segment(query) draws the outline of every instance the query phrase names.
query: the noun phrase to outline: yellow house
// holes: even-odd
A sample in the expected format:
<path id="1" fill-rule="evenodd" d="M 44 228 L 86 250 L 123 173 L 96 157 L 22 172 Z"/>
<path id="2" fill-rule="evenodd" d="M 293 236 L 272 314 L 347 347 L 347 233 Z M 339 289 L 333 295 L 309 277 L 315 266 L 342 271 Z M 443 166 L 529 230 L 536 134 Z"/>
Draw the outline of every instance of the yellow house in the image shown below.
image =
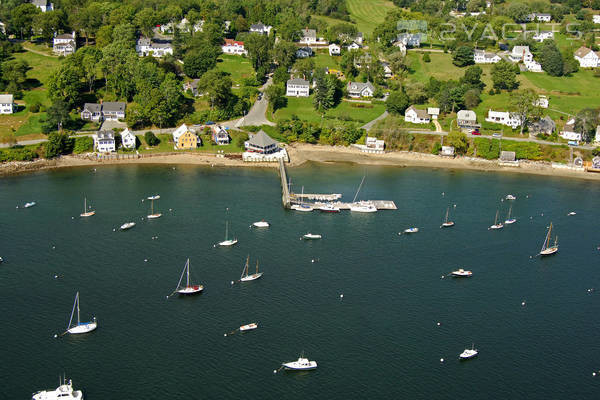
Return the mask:
<path id="1" fill-rule="evenodd" d="M 184 124 L 173 132 L 173 139 L 175 144 L 174 148 L 180 150 L 195 149 L 199 146 L 200 140 L 197 135 L 190 130 L 185 124 Z"/>

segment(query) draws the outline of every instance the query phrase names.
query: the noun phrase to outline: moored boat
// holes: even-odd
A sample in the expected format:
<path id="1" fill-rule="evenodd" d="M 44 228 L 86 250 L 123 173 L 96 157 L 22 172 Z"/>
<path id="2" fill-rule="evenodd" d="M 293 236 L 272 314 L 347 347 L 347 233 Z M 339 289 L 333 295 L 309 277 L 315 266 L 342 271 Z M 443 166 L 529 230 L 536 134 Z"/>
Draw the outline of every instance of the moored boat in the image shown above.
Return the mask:
<path id="1" fill-rule="evenodd" d="M 365 213 L 372 213 L 377 212 L 377 208 L 376 207 L 372 202 L 368 201 L 361 201 L 357 203 L 352 203 L 350 206 L 350 211 L 354 212 Z"/>
<path id="2" fill-rule="evenodd" d="M 89 217 L 95 215 L 95 210 L 88 210 L 87 205 L 87 200 L 84 196 L 84 208 L 83 213 L 80 214 L 80 217 Z"/>
<path id="3" fill-rule="evenodd" d="M 135 226 L 137 224 L 134 222 L 129 222 L 122 224 L 120 227 L 121 230 L 127 230 Z"/>
<path id="4" fill-rule="evenodd" d="M 257 261 L 256 268 L 256 272 L 253 274 L 249 274 L 249 255 L 248 257 L 243 270 L 240 279 L 241 282 L 245 282 L 255 280 L 260 278 L 264 274 L 261 272 L 259 272 L 258 263 L 258 259 Z"/>
<path id="5" fill-rule="evenodd" d="M 190 267 L 189 258 L 188 258 L 185 265 L 176 288 L 168 297 L 169 297 L 176 293 L 183 295 L 191 295 L 201 293 L 204 289 L 203 285 L 197 284 L 190 284 Z M 186 283 L 183 287 L 182 282 L 184 275 L 186 275 Z"/>
<path id="6" fill-rule="evenodd" d="M 282 363 L 282 366 L 287 370 L 294 370 L 298 371 L 305 370 L 313 370 L 317 368 L 317 362 L 315 361 L 310 361 L 302 356 L 300 356 L 297 361 L 288 362 L 286 363 Z"/>
<path id="7" fill-rule="evenodd" d="M 477 356 L 478 354 L 478 350 L 473 347 L 471 348 L 473 349 L 465 349 L 459 356 L 459 357 L 461 360 L 465 360 L 473 358 Z"/>
<path id="8" fill-rule="evenodd" d="M 505 220 L 505 224 L 512 224 L 516 222 L 517 221 L 516 219 L 511 217 L 512 208 L 512 204 L 509 209 L 508 216 L 507 214 L 507 219 Z"/>
<path id="9" fill-rule="evenodd" d="M 404 233 L 415 233 L 419 232 L 419 228 L 415 227 L 410 227 L 412 228 L 408 228 L 404 230 Z"/>
<path id="10" fill-rule="evenodd" d="M 80 314 L 79 291 L 76 294 L 75 300 L 68 327 L 65 333 L 74 334 L 79 334 L 88 333 L 94 331 L 97 327 L 97 321 L 95 317 L 89 322 L 80 322 Z M 72 326 L 75 309 L 77 309 L 77 323 Z"/>
<path id="11" fill-rule="evenodd" d="M 249 324 L 243 325 L 239 327 L 240 332 L 243 332 L 251 330 L 257 329 L 258 325 L 257 323 L 251 323 Z"/>
<path id="12" fill-rule="evenodd" d="M 447 227 L 451 227 L 454 226 L 454 222 L 453 221 L 449 221 L 449 207 L 447 207 L 447 209 L 444 221 L 441 225 L 441 228 Z"/>
<path id="13" fill-rule="evenodd" d="M 34 201 L 30 202 L 25 203 L 23 207 L 25 208 L 29 208 L 35 206 L 37 203 Z"/>
<path id="14" fill-rule="evenodd" d="M 162 215 L 162 213 L 154 212 L 154 201 L 160 199 L 160 196 L 158 195 L 152 195 L 154 196 L 149 196 L 147 199 L 151 201 L 151 209 L 150 214 L 147 215 L 147 218 L 150 219 L 156 219 L 161 217 Z"/>
<path id="15" fill-rule="evenodd" d="M 302 238 L 308 240 L 322 239 L 322 235 L 318 234 L 306 233 L 308 234 L 304 234 Z"/>
<path id="16" fill-rule="evenodd" d="M 238 241 L 236 238 L 232 239 L 229 239 L 228 236 L 228 221 L 226 221 L 226 225 L 225 240 L 221 242 L 218 243 L 219 246 L 223 246 L 227 247 L 228 246 L 232 246 L 238 243 Z"/>
<path id="17" fill-rule="evenodd" d="M 61 378 L 59 382 L 59 387 L 55 390 L 50 390 L 38 391 L 32 395 L 32 400 L 83 400 L 83 395 L 82 391 L 77 390 L 73 390 L 72 382 L 70 379 L 67 383 L 66 378 Z"/>
<path id="18" fill-rule="evenodd" d="M 340 208 L 331 203 L 327 203 L 325 204 L 324 204 L 318 208 L 321 212 L 333 213 L 337 213 L 340 212 Z"/>
<path id="19" fill-rule="evenodd" d="M 512 195 L 513 194 L 510 194 L 506 195 L 505 199 L 508 200 L 516 200 L 516 196 Z"/>
<path id="20" fill-rule="evenodd" d="M 494 223 L 493 225 L 489 227 L 489 229 L 494 230 L 502 229 L 505 226 L 501 223 L 498 223 L 498 215 L 499 211 L 497 209 L 497 211 Z"/>
<path id="21" fill-rule="evenodd" d="M 459 269 L 451 272 L 450 275 L 453 277 L 471 277 L 472 275 L 472 271 L 468 270 L 465 270 L 461 268 Z"/>
<path id="22" fill-rule="evenodd" d="M 544 242 L 541 249 L 539 253 L 540 256 L 546 256 L 554 254 L 558 252 L 558 238 L 556 235 L 554 245 L 550 245 L 551 235 L 553 226 L 552 222 L 551 222 Z"/>
<path id="23" fill-rule="evenodd" d="M 263 220 L 260 221 L 252 223 L 254 227 L 263 228 L 267 228 L 271 225 L 269 223 Z"/>

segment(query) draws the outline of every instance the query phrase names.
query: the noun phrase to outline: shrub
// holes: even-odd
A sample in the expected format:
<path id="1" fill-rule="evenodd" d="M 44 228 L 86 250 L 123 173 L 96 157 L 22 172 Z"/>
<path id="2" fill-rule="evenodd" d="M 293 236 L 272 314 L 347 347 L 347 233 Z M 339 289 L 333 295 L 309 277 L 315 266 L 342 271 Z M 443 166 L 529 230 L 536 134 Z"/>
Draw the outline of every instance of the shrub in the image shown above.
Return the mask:
<path id="1" fill-rule="evenodd" d="M 144 136 L 146 143 L 150 146 L 155 146 L 159 144 L 160 143 L 160 139 L 158 139 L 154 133 L 150 131 L 147 131 Z"/>
<path id="2" fill-rule="evenodd" d="M 73 153 L 78 154 L 89 152 L 93 150 L 93 145 L 94 143 L 92 138 L 90 137 L 85 136 L 83 137 L 79 137 L 75 138 L 75 141 L 73 149 Z"/>
<path id="3" fill-rule="evenodd" d="M 41 105 L 39 102 L 34 102 L 30 105 L 29 110 L 29 111 L 33 113 L 37 113 L 40 111 Z"/>
<path id="4" fill-rule="evenodd" d="M 4 149 L 0 150 L 0 162 L 15 161 L 32 161 L 39 156 L 31 150 L 23 148 L 13 148 L 11 149 Z"/>
<path id="5" fill-rule="evenodd" d="M 431 62 L 431 59 L 429 54 L 428 53 L 424 53 L 422 58 L 423 60 L 423 62 L 427 63 Z"/>
<path id="6" fill-rule="evenodd" d="M 440 142 L 435 142 L 432 149 L 432 154 L 437 155 L 438 155 L 441 150 L 442 147 Z"/>

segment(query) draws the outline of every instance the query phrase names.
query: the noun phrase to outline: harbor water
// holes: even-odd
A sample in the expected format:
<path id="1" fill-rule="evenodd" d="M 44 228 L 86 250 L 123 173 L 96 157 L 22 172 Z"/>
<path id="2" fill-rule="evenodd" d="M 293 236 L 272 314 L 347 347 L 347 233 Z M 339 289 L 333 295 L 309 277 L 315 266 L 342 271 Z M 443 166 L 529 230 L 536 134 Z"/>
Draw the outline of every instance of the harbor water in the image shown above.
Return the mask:
<path id="1" fill-rule="evenodd" d="M 399 209 L 371 214 L 299 212 L 282 209 L 280 184 L 276 169 L 214 168 L 184 165 L 87 167 L 0 178 L 0 319 L 1 399 L 27 399 L 37 390 L 55 388 L 63 372 L 88 399 L 384 399 L 596 399 L 600 389 L 600 237 L 598 203 L 600 187 L 596 182 L 515 174 L 368 166 L 310 164 L 288 170 L 293 192 L 343 193 L 343 201 L 351 201 L 364 174 L 367 178 L 357 198 L 393 200 Z M 92 333 L 53 338 L 66 330 L 76 291 L 80 292 L 81 320 L 98 319 L 98 329 Z M 174 289 L 188 257 L 193 282 L 205 285 L 199 296 L 166 298 Z M 278 371 L 281 363 L 296 360 L 301 353 L 319 364 L 316 371 L 294 373 Z M 558 237 L 560 251 L 552 257 L 536 258 L 551 221 Z M 249 254 L 251 273 L 258 259 L 263 278 L 236 285 Z M 511 204 L 516 223 L 490 232 L 497 209 L 503 221 Z M 239 243 L 231 248 L 213 247 L 225 238 L 225 224 Z M 147 221 L 150 205 L 146 197 L 156 194 L 162 196 L 153 206 L 163 217 Z M 443 276 L 460 267 L 474 272 L 470 279 L 454 279 Z M 460 362 L 457 355 L 473 346 L 479 350 L 478 358 Z M 260 325 L 257 330 L 223 336 L 252 321 Z M 448 207 L 455 227 L 439 229 Z M 97 215 L 82 219 L 84 197 Z M 272 225 L 267 229 L 250 228 L 251 223 L 264 219 Z M 307 232 L 323 235 L 322 240 L 304 241 L 300 237 Z M 137 225 L 126 232 L 117 228 L 130 220 Z M 419 227 L 419 233 L 398 235 L 408 227 Z M 27 201 L 37 201 L 36 207 L 21 208 Z M 512 201 L 502 200 L 509 192 L 518 198 Z"/>

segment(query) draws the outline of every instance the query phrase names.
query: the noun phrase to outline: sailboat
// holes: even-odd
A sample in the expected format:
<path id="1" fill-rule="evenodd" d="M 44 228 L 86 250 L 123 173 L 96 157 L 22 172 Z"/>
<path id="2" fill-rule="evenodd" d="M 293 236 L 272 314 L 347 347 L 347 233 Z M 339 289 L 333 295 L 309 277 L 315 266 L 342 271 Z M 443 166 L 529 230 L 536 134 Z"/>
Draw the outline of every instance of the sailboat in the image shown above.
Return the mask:
<path id="1" fill-rule="evenodd" d="M 257 261 L 256 268 L 256 272 L 253 274 L 249 274 L 249 255 L 248 257 L 243 270 L 240 279 L 241 282 L 245 282 L 255 280 L 260 278 L 263 274 L 262 272 L 259 272 L 258 265 L 258 259 Z"/>
<path id="2" fill-rule="evenodd" d="M 556 235 L 554 245 L 550 246 L 549 247 L 550 242 L 553 225 L 552 222 L 551 222 L 544 242 L 539 254 L 541 256 L 545 256 L 555 254 L 558 250 L 558 246 L 557 242 L 558 238 Z"/>
<path id="3" fill-rule="evenodd" d="M 290 208 L 294 210 L 299 211 L 309 212 L 314 210 L 314 207 L 310 205 L 306 204 L 303 203 L 304 199 L 303 195 L 304 187 L 302 187 L 302 193 L 300 201 L 300 204 L 295 204 L 290 207 Z"/>
<path id="4" fill-rule="evenodd" d="M 237 239 L 228 239 L 228 221 L 226 221 L 226 225 L 225 240 L 223 241 L 218 243 L 220 247 L 221 246 L 232 246 L 236 244 L 238 242 Z"/>
<path id="5" fill-rule="evenodd" d="M 507 219 L 505 220 L 505 224 L 512 224 L 516 222 L 517 220 L 515 218 L 511 218 L 512 206 L 512 204 L 509 209 L 508 216 L 507 214 Z"/>
<path id="6" fill-rule="evenodd" d="M 363 177 L 356 193 L 353 200 L 352 204 L 350 205 L 350 209 L 352 212 L 369 213 L 377 212 L 377 208 L 375 206 L 372 201 L 362 201 L 356 202 L 356 199 L 361 188 L 364 182 L 366 175 L 363 175 Z"/>
<path id="7" fill-rule="evenodd" d="M 505 226 L 501 223 L 498 223 L 498 216 L 499 212 L 498 209 L 495 218 L 495 220 L 493 225 L 488 228 L 494 230 L 501 229 Z"/>
<path id="8" fill-rule="evenodd" d="M 173 292 L 168 297 L 169 297 L 176 293 L 183 295 L 190 295 L 199 293 L 203 291 L 203 285 L 191 285 L 190 283 L 189 258 L 188 258 L 185 265 L 183 270 L 179 281 L 177 286 Z M 185 287 L 181 285 L 184 275 L 186 275 L 186 282 Z"/>
<path id="9" fill-rule="evenodd" d="M 449 227 L 454 226 L 454 222 L 453 221 L 449 221 L 449 207 L 448 207 L 446 212 L 445 219 L 441 226 L 441 228 L 445 227 Z"/>
<path id="10" fill-rule="evenodd" d="M 159 218 L 163 215 L 160 213 L 156 213 L 155 214 L 153 204 L 154 206 L 154 200 L 156 200 L 160 199 L 160 196 L 159 195 L 155 195 L 147 198 L 149 200 L 151 200 L 151 211 L 149 215 L 147 215 L 148 220 L 149 219 L 154 219 Z"/>
<path id="11" fill-rule="evenodd" d="M 87 206 L 87 199 L 88 198 L 84 197 L 84 208 L 83 213 L 80 214 L 80 217 L 89 217 L 95 215 L 95 210 L 92 210 L 88 211 Z"/>
<path id="12" fill-rule="evenodd" d="M 95 316 L 91 322 L 80 322 L 80 312 L 79 293 L 77 291 L 74 304 L 69 323 L 67 329 L 65 333 L 75 334 L 79 334 L 91 332 L 97 328 L 97 322 Z M 72 325 L 75 309 L 77 309 L 77 324 L 73 326 Z"/>

